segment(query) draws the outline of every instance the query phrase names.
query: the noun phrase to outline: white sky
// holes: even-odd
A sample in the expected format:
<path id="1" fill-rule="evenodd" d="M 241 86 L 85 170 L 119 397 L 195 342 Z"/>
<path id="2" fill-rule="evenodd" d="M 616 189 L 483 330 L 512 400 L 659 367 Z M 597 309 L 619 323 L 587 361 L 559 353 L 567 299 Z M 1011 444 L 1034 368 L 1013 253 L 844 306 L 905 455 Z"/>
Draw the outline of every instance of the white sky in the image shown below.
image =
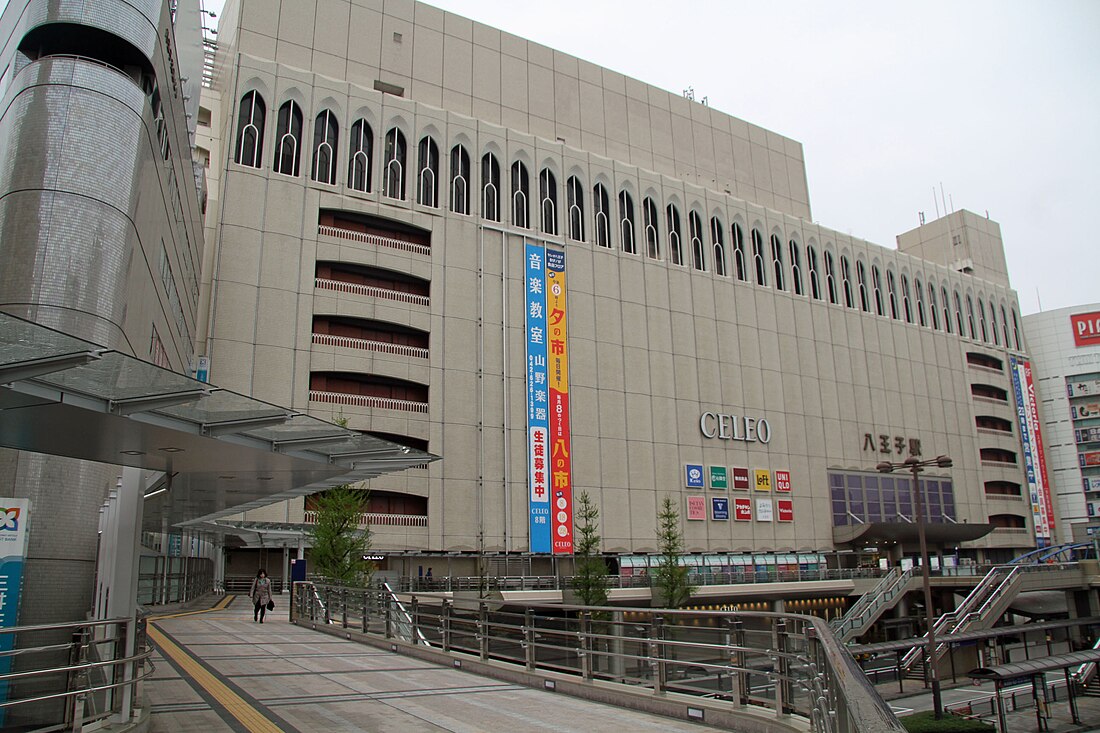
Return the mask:
<path id="1" fill-rule="evenodd" d="M 950 206 L 986 213 L 1001 224 L 1011 279 L 1025 314 L 1052 309 L 1100 302 L 1100 244 L 1087 221 L 1100 207 L 1100 3 L 1093 0 L 923 0 L 916 2 L 789 0 L 552 0 L 433 0 L 432 4 L 569 53 L 676 93 L 690 86 L 713 107 L 803 143 L 813 216 L 822 225 L 892 248 L 897 234 L 917 226 L 919 210 L 933 220 L 941 181 Z M 223 0 L 204 0 L 207 8 L 219 11 Z"/>

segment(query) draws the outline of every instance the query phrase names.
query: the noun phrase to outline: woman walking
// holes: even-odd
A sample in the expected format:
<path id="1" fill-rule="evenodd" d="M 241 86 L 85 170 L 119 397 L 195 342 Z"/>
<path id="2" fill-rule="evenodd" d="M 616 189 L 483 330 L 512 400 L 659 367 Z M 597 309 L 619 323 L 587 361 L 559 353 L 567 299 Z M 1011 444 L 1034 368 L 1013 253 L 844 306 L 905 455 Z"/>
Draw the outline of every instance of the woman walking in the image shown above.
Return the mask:
<path id="1" fill-rule="evenodd" d="M 249 595 L 254 604 L 254 622 L 263 623 L 266 611 L 273 606 L 271 591 L 271 583 L 264 569 L 260 569 L 252 584 Z"/>

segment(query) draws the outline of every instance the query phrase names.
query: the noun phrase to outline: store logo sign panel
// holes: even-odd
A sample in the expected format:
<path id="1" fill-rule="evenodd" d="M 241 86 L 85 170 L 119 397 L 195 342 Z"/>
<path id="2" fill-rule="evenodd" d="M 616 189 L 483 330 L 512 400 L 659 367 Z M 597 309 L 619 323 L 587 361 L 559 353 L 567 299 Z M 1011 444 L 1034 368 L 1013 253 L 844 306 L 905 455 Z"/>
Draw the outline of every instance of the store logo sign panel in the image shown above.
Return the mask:
<path id="1" fill-rule="evenodd" d="M 758 469 L 754 471 L 755 481 L 755 488 L 759 491 L 771 491 L 771 474 L 769 470 L 763 469 Z"/>
<path id="2" fill-rule="evenodd" d="M 773 504 L 771 499 L 756 499 L 756 518 L 758 522 L 773 522 Z"/>
<path id="3" fill-rule="evenodd" d="M 1093 346 L 1100 346 L 1100 312 L 1090 312 L 1090 313 L 1071 315 L 1071 323 L 1076 347 Z"/>
<path id="4" fill-rule="evenodd" d="M 728 521 L 729 517 L 729 498 L 719 498 L 715 497 L 711 499 L 712 515 L 712 519 L 719 521 Z"/>
<path id="5" fill-rule="evenodd" d="M 687 464 L 685 467 L 685 486 L 688 488 L 705 488 L 704 470 L 702 464 Z"/>
<path id="6" fill-rule="evenodd" d="M 706 497 L 702 496 L 687 496 L 687 519 L 693 521 L 706 520 Z"/>
<path id="7" fill-rule="evenodd" d="M 724 490 L 728 489 L 728 479 L 727 468 L 724 466 L 709 466 L 709 480 L 711 488 L 717 490 Z"/>
<path id="8" fill-rule="evenodd" d="M 749 490 L 750 486 L 750 482 L 749 469 L 741 467 L 732 467 L 733 483 L 733 488 L 736 490 Z"/>
<path id="9" fill-rule="evenodd" d="M 789 471 L 775 470 L 775 492 L 791 492 L 791 481 Z"/>
<path id="10" fill-rule="evenodd" d="M 751 503 L 751 499 L 747 498 L 734 498 L 734 517 L 736 521 L 751 521 L 752 517 Z"/>
<path id="11" fill-rule="evenodd" d="M 776 501 L 777 514 L 779 522 L 793 522 L 793 501 L 789 499 L 781 499 Z"/>

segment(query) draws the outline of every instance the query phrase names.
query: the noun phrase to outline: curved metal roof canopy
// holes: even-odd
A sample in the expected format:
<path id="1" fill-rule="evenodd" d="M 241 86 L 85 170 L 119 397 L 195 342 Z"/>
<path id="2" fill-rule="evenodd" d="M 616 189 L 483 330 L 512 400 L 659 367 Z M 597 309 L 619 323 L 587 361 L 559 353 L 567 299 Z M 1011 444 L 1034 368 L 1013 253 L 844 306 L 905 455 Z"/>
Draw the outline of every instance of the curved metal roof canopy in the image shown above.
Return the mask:
<path id="1" fill-rule="evenodd" d="M 439 457 L 220 388 L 12 316 L 0 312 L 0 446 L 29 451 L 163 472 L 146 490 L 144 526 L 159 531 L 165 518 L 172 526 L 211 520 L 346 483 L 353 483 L 435 461 Z"/>

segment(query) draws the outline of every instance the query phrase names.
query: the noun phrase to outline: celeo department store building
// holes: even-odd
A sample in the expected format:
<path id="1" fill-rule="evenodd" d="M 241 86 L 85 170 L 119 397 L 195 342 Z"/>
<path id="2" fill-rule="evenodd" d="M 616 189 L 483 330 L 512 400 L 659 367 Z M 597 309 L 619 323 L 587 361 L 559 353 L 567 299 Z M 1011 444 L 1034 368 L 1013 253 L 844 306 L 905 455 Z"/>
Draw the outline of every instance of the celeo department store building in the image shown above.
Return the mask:
<path id="1" fill-rule="evenodd" d="M 1100 302 L 1035 314 L 1023 318 L 1023 327 L 1036 361 L 1036 393 L 1042 408 L 1043 429 L 1049 444 L 1049 475 L 1059 519 L 1058 538 L 1062 543 L 1086 543 L 1100 540 Z"/>
<path id="2" fill-rule="evenodd" d="M 473 573 L 476 557 L 496 558 L 496 570 L 544 573 L 573 549 L 576 497 L 587 491 L 598 508 L 603 550 L 628 571 L 657 549 L 656 515 L 667 496 L 681 513 L 687 549 L 703 567 L 742 564 L 750 554 L 793 562 L 853 562 L 864 549 L 894 563 L 917 552 L 908 474 L 876 474 L 877 463 L 949 454 L 955 466 L 923 473 L 932 542 L 945 559 L 1005 560 L 1053 539 L 1054 519 L 1042 462 L 1042 438 L 1014 366 L 1030 363 L 996 223 L 962 210 L 900 235 L 897 250 L 863 241 L 813 223 L 801 144 L 700 103 L 468 19 L 411 1 L 230 0 L 220 19 L 216 70 L 199 112 L 199 153 L 208 158 L 210 191 L 196 354 L 209 359 L 210 381 L 441 456 L 438 462 L 371 482 L 370 521 L 383 568 L 415 573 L 417 564 L 456 574 Z M 210 519 L 228 534 L 307 525 L 313 514 L 308 499 Z"/>

